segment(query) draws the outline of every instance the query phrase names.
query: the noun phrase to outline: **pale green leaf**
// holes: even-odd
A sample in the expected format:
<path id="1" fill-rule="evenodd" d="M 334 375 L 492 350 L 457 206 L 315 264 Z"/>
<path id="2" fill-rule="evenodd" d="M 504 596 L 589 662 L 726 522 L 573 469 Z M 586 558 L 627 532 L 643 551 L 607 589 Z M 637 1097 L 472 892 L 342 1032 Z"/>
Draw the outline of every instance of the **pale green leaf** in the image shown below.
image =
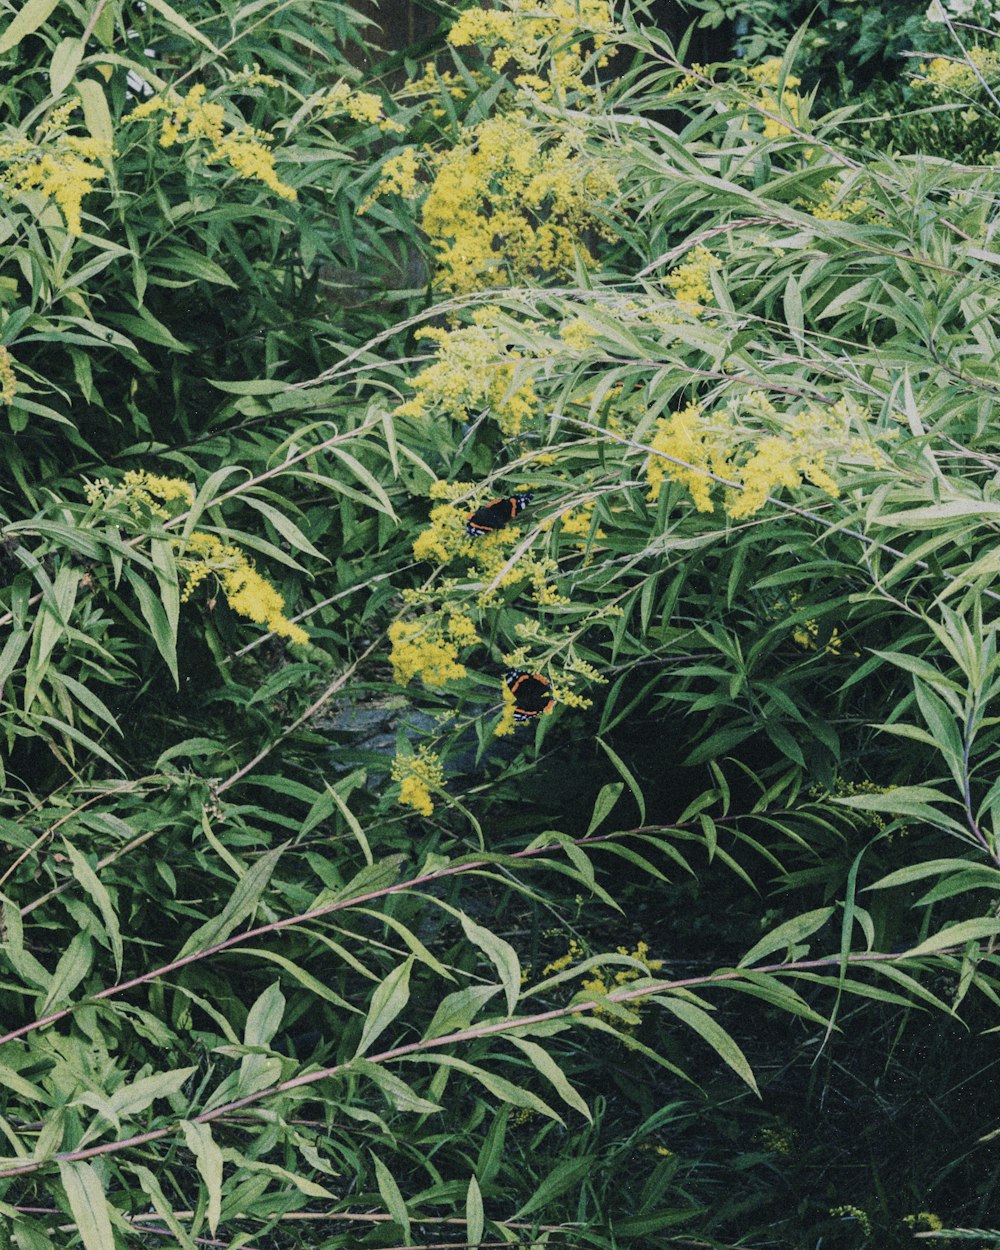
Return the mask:
<path id="1" fill-rule="evenodd" d="M 149 7 L 159 12 L 166 21 L 184 34 L 200 43 L 213 53 L 217 57 L 222 59 L 223 54 L 212 42 L 199 31 L 165 0 L 147 0 Z"/>
<path id="2" fill-rule="evenodd" d="M 112 1250 L 116 1244 L 109 1212 L 109 1206 L 98 1174 L 92 1165 L 82 1160 L 73 1162 L 59 1162 L 60 1177 L 75 1222 L 86 1250 Z"/>
<path id="3" fill-rule="evenodd" d="M 814 910 L 784 922 L 755 944 L 740 960 L 738 966 L 745 967 L 776 951 L 783 951 L 810 936 L 824 926 L 834 911 L 831 906 Z"/>
<path id="4" fill-rule="evenodd" d="M 120 980 L 122 970 L 123 948 L 121 933 L 117 915 L 107 890 L 86 859 L 71 843 L 64 838 L 63 842 L 70 860 L 75 878 L 95 903 L 102 917 L 115 962 L 116 976 Z"/>
<path id="5" fill-rule="evenodd" d="M 257 999 L 249 1011 L 243 1039 L 246 1046 L 261 1047 L 268 1047 L 281 1023 L 285 1007 L 285 999 L 278 982 L 273 982 Z"/>
<path id="6" fill-rule="evenodd" d="M 0 36 L 0 53 L 6 52 L 14 47 L 44 23 L 59 3 L 59 0 L 29 0 L 19 10 Z"/>
<path id="7" fill-rule="evenodd" d="M 363 1055 L 406 1006 L 409 999 L 409 976 L 414 959 L 412 955 L 391 971 L 374 992 L 355 1057 Z"/>
<path id="8" fill-rule="evenodd" d="M 57 46 L 53 54 L 49 69 L 51 93 L 55 98 L 59 98 L 73 79 L 83 54 L 83 44 L 80 38 L 64 38 Z"/>
<path id="9" fill-rule="evenodd" d="M 284 850 L 284 846 L 280 846 L 259 857 L 246 872 L 236 885 L 225 907 L 221 913 L 199 927 L 188 939 L 178 954 L 177 959 L 194 952 L 207 949 L 225 940 L 240 924 L 254 913 L 278 861 Z"/>
<path id="10" fill-rule="evenodd" d="M 529 1058 L 536 1069 L 552 1084 L 563 1101 L 581 1114 L 588 1122 L 592 1122 L 592 1117 L 586 1102 L 570 1083 L 566 1075 L 549 1053 L 541 1046 L 524 1038 L 511 1035 L 507 1040 L 519 1049 Z"/>
<path id="11" fill-rule="evenodd" d="M 199 1173 L 206 1186 L 208 1200 L 207 1207 L 207 1220 L 211 1235 L 215 1235 L 220 1217 L 222 1188 L 223 1158 L 220 1150 L 213 1138 L 210 1126 L 206 1123 L 199 1123 L 192 1121 L 181 1121 L 181 1127 L 188 1147 L 195 1157 Z"/>
<path id="12" fill-rule="evenodd" d="M 411 1243 L 410 1221 L 405 1202 L 396 1180 L 382 1160 L 375 1153 L 370 1151 L 375 1167 L 378 1189 L 389 1212 L 402 1230 L 405 1243 Z"/>
<path id="13" fill-rule="evenodd" d="M 481 1192 L 476 1178 L 473 1174 L 470 1178 L 466 1199 L 466 1239 L 469 1250 L 476 1250 L 482 1239 L 485 1226 L 484 1206 Z"/>
<path id="14" fill-rule="evenodd" d="M 909 958 L 931 953 L 949 948 L 961 946 L 968 942 L 996 936 L 1000 931 L 1000 920 L 974 919 L 960 922 L 935 934 L 902 954 L 900 958 Z"/>
<path id="15" fill-rule="evenodd" d="M 695 1031 L 749 1086 L 759 1097 L 759 1091 L 752 1070 L 742 1051 L 730 1035 L 705 1011 L 693 1003 L 679 998 L 663 995 L 657 995 L 653 998 Z"/>

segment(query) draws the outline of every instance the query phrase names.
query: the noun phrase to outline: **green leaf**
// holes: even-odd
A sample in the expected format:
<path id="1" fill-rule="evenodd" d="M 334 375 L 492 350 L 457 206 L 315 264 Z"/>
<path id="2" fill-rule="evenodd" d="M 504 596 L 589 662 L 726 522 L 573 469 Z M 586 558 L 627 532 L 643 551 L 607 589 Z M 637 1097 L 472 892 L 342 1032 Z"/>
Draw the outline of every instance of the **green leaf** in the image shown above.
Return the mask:
<path id="1" fill-rule="evenodd" d="M 256 860 L 236 885 L 224 909 L 220 914 L 201 925 L 189 938 L 177 955 L 178 959 L 197 951 L 205 950 L 225 940 L 240 924 L 254 913 L 279 859 L 285 849 L 284 845 L 266 853 Z"/>
<path id="2" fill-rule="evenodd" d="M 155 1099 L 168 1097 L 179 1092 L 197 1069 L 195 1066 L 157 1074 L 134 1081 L 118 1089 L 107 1098 L 108 1108 L 120 1121 L 136 1116 L 150 1106 Z"/>
<path id="3" fill-rule="evenodd" d="M 478 986 L 474 985 L 450 993 L 440 1003 L 424 1035 L 424 1041 L 466 1029 L 484 1005 L 500 991 L 501 986 L 497 985 Z"/>
<path id="4" fill-rule="evenodd" d="M 397 1110 L 425 1114 L 433 1114 L 444 1110 L 441 1105 L 421 1097 L 404 1081 L 378 1064 L 371 1063 L 362 1058 L 356 1058 L 351 1061 L 351 1069 L 367 1077 L 379 1087 L 391 1105 Z"/>
<path id="5" fill-rule="evenodd" d="M 783 923 L 753 946 L 743 957 L 737 966 L 742 968 L 752 964 L 774 951 L 783 950 L 795 945 L 823 927 L 833 913 L 834 908 L 827 907 L 810 911 Z"/>
<path id="6" fill-rule="evenodd" d="M 496 968 L 505 992 L 508 1013 L 513 1015 L 520 992 L 521 984 L 521 969 L 517 953 L 510 944 L 489 930 L 477 924 L 464 914 L 459 913 L 462 927 L 468 940 L 484 952 Z"/>
<path id="7" fill-rule="evenodd" d="M 412 954 L 401 964 L 391 971 L 374 992 L 355 1056 L 361 1056 L 402 1011 L 409 999 L 409 977 L 414 958 Z"/>
<path id="8" fill-rule="evenodd" d="M 257 948 L 248 948 L 247 953 L 255 959 L 261 959 L 275 964 L 284 969 L 307 990 L 342 1009 L 360 1014 L 360 1009 L 339 996 L 326 985 L 300 966 L 276 952 Z"/>
<path id="9" fill-rule="evenodd" d="M 626 766 L 617 753 L 610 748 L 601 738 L 595 740 L 611 761 L 634 797 L 638 807 L 641 824 L 645 822 L 646 815 L 644 797 L 641 789 L 636 779 Z"/>
<path id="10" fill-rule="evenodd" d="M 388 1168 L 374 1152 L 370 1151 L 375 1167 L 378 1188 L 388 1211 L 402 1230 L 405 1243 L 409 1244 L 411 1240 L 410 1222 L 405 1202 L 397 1183 Z"/>
<path id="11" fill-rule="evenodd" d="M 431 952 L 402 921 L 385 911 L 380 912 L 365 908 L 355 907 L 351 911 L 369 916 L 393 930 L 409 948 L 418 960 L 449 981 L 455 981 L 454 975 Z"/>
<path id="12" fill-rule="evenodd" d="M 456 1056 L 434 1053 L 417 1053 L 400 1056 L 404 1062 L 421 1062 L 458 1070 L 474 1078 L 489 1092 L 503 1101 L 536 1111 L 561 1124 L 565 1123 L 555 1110 L 532 1092 Z"/>
<path id="13" fill-rule="evenodd" d="M 271 1042 L 281 1023 L 285 1008 L 285 999 L 278 982 L 273 982 L 257 999 L 248 1013 L 243 1039 L 246 1046 L 261 1047 L 269 1047 Z"/>
<path id="14" fill-rule="evenodd" d="M 1000 933 L 1000 920 L 973 919 L 958 923 L 937 933 L 902 954 L 900 958 L 910 958 L 961 945 L 969 941 L 976 941 L 989 937 L 993 937 Z"/>
<path id="15" fill-rule="evenodd" d="M 78 38 L 65 38 L 57 46 L 53 54 L 49 69 L 51 93 L 55 98 L 61 96 L 73 78 L 79 65 L 84 50 L 82 40 Z"/>
<path id="16" fill-rule="evenodd" d="M 586 1102 L 571 1084 L 563 1071 L 548 1052 L 541 1046 L 524 1038 L 511 1035 L 506 1039 L 525 1054 L 536 1068 L 553 1086 L 564 1102 L 579 1112 L 587 1121 L 592 1123 L 592 1117 Z"/>
<path id="17" fill-rule="evenodd" d="M 971 863 L 967 860 L 954 858 L 943 858 L 915 864 L 896 870 L 864 889 L 871 890 L 884 889 L 907 884 L 933 876 L 951 872 L 959 872 L 968 869 Z"/>
<path id="18" fill-rule="evenodd" d="M 267 518 L 278 532 L 291 546 L 295 550 L 302 551 L 324 562 L 329 563 L 328 559 L 314 546 L 302 532 L 284 513 L 248 493 L 241 496 L 243 502 Z"/>
<path id="19" fill-rule="evenodd" d="M 508 1012 L 512 1015 L 521 991 L 521 969 L 517 953 L 510 944 L 489 930 L 475 922 L 463 912 L 438 898 L 423 895 L 458 919 L 468 940 L 484 952 L 496 968 L 507 999 Z"/>
<path id="20" fill-rule="evenodd" d="M 177 662 L 176 639 L 167 613 L 162 602 L 144 579 L 140 573 L 126 566 L 123 573 L 136 594 L 142 614 L 150 630 L 151 635 L 178 688 L 180 684 Z"/>
<path id="21" fill-rule="evenodd" d="M 181 1127 L 188 1147 L 195 1157 L 199 1173 L 206 1186 L 208 1198 L 207 1219 L 210 1232 L 215 1235 L 220 1217 L 222 1189 L 223 1159 L 220 1149 L 215 1142 L 209 1124 L 191 1121 L 181 1121 Z"/>
<path id="22" fill-rule="evenodd" d="M 566 1160 L 556 1166 L 526 1202 L 514 1214 L 511 1218 L 518 1219 L 544 1209 L 553 1201 L 585 1180 L 593 1168 L 595 1161 L 593 1155 Z"/>
<path id="23" fill-rule="evenodd" d="M 729 1034 L 705 1011 L 693 1003 L 677 998 L 664 995 L 654 995 L 652 999 L 665 1007 L 690 1027 L 719 1054 L 723 1061 L 741 1077 L 759 1097 L 759 1092 L 752 1070 L 742 1051 Z"/>
<path id="24" fill-rule="evenodd" d="M 91 939 L 87 933 L 78 932 L 69 943 L 59 960 L 49 985 L 47 993 L 40 1007 L 39 1014 L 43 1015 L 59 1006 L 63 1005 L 90 970 L 93 955 Z"/>
<path id="25" fill-rule="evenodd" d="M 114 140 L 114 128 L 104 89 L 96 80 L 84 79 L 76 82 L 76 89 L 82 100 L 85 122 L 91 135 L 111 148 Z"/>
<path id="26" fill-rule="evenodd" d="M 11 21 L 0 37 L 0 54 L 13 48 L 44 23 L 59 3 L 59 0 L 28 0 Z"/>
<path id="27" fill-rule="evenodd" d="M 142 1189 L 149 1197 L 152 1204 L 183 1250 L 198 1250 L 197 1244 L 179 1222 L 164 1194 L 155 1175 L 147 1168 L 140 1164 L 130 1163 L 128 1168 L 137 1178 Z"/>
<path id="28" fill-rule="evenodd" d="M 469 1250 L 477 1250 L 484 1234 L 485 1222 L 484 1205 L 479 1185 L 474 1174 L 470 1179 L 466 1199 L 466 1242 Z"/>
<path id="29" fill-rule="evenodd" d="M 120 980 L 122 969 L 123 947 L 118 918 L 107 890 L 83 855 L 67 840 L 62 839 L 71 863 L 74 876 L 96 905 L 102 917 L 115 962 L 116 978 Z"/>
<path id="30" fill-rule="evenodd" d="M 223 59 L 223 53 L 207 38 L 202 34 L 175 9 L 165 0 L 147 0 L 149 7 L 159 12 L 166 21 L 184 34 L 202 44 L 218 58 Z"/>
<path id="31" fill-rule="evenodd" d="M 615 806 L 625 787 L 624 781 L 603 784 L 597 795 L 589 825 L 584 836 L 588 836 L 600 826 Z"/>
<path id="32" fill-rule="evenodd" d="M 59 1161 L 59 1170 L 62 1183 L 75 1222 L 86 1250 L 112 1250 L 116 1243 L 109 1213 L 109 1206 L 98 1174 L 92 1165 L 84 1161 L 67 1162 Z"/>

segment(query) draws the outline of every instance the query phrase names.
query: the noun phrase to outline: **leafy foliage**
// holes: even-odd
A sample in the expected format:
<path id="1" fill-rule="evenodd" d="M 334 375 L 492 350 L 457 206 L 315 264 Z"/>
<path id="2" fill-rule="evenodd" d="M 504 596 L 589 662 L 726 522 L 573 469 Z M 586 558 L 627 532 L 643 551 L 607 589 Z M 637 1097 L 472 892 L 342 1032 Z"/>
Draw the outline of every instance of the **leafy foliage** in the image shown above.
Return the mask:
<path id="1" fill-rule="evenodd" d="M 845 104 L 826 110 L 807 77 L 818 37 L 803 30 L 725 67 L 700 67 L 649 23 L 594 2 L 467 11 L 393 92 L 352 68 L 362 19 L 336 5 L 65 5 L 29 0 L 0 34 L 2 522 L 2 941 L 0 1246 L 104 1250 L 166 1238 L 181 1246 L 516 1245 L 906 1245 L 926 1233 L 989 1244 L 991 1107 L 960 1093 L 995 1064 L 997 835 L 996 268 L 993 234 L 993 42 L 885 87 L 905 104 L 929 98 L 937 139 L 916 120 L 891 148 Z M 977 122 L 957 161 L 935 146 L 962 108 Z M 910 14 L 899 46 L 926 32 Z"/>

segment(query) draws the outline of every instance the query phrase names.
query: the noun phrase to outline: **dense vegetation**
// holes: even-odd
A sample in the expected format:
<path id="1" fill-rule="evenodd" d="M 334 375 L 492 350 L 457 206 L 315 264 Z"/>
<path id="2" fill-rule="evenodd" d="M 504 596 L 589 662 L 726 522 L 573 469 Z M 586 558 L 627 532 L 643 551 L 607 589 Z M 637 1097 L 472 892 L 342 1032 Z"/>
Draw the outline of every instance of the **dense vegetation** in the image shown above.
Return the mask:
<path id="1" fill-rule="evenodd" d="M 437 33 L 397 56 L 363 52 L 379 35 L 358 11 L 324 1 L 5 0 L 0 47 L 0 769 L 0 1134 L 0 1249 L 258 1247 L 893 1247 L 949 1239 L 996 1247 L 1000 757 L 997 169 L 1000 152 L 1000 45 L 988 6 L 703 1 L 667 32 L 645 10 L 582 0 L 434 11 Z M 710 65 L 688 53 L 714 40 L 726 54 Z"/>

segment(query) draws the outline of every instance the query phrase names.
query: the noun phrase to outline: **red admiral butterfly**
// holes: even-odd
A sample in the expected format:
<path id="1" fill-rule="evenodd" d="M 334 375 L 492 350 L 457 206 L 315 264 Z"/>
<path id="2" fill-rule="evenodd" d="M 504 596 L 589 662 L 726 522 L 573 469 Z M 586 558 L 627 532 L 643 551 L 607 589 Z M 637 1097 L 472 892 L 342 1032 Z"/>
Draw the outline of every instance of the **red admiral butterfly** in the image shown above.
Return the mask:
<path id="1" fill-rule="evenodd" d="M 495 500 L 479 508 L 468 516 L 466 522 L 466 532 L 473 537 L 486 535 L 504 527 L 520 512 L 526 508 L 533 498 L 533 491 L 507 498 Z"/>
<path id="2" fill-rule="evenodd" d="M 552 686 L 550 680 L 539 674 L 530 674 L 524 670 L 510 669 L 505 674 L 505 680 L 514 698 L 515 707 L 514 718 L 515 723 L 524 723 L 550 712 L 554 706 L 555 700 L 552 695 Z"/>

